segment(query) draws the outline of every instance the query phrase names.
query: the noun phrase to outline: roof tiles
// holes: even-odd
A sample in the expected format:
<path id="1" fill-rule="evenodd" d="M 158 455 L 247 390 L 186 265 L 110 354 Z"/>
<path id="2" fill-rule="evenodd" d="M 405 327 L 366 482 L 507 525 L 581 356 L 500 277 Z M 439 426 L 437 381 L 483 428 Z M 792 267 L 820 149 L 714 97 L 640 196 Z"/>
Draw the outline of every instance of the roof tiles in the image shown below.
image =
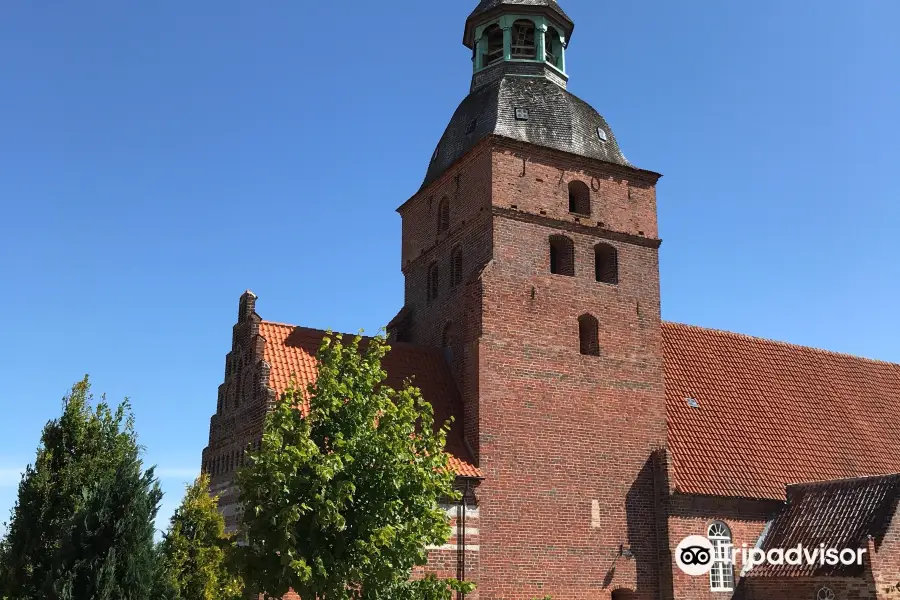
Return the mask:
<path id="1" fill-rule="evenodd" d="M 801 484 L 788 487 L 788 503 L 772 522 L 760 545 L 763 550 L 796 548 L 799 544 L 813 551 L 823 545 L 827 549 L 855 549 L 866 548 L 869 536 L 880 543 L 896 512 L 897 500 L 900 495 L 900 475 L 885 476 Z M 830 565 L 818 564 L 780 565 L 765 563 L 749 571 L 750 577 L 771 577 L 856 575 L 862 571 L 863 565 Z"/>
<path id="2" fill-rule="evenodd" d="M 474 466 L 469 453 L 463 441 L 461 429 L 462 425 L 460 403 L 453 378 L 440 351 L 401 343 L 391 343 L 391 350 L 383 359 L 383 366 L 388 375 L 385 383 L 398 390 L 408 378 L 421 390 L 424 398 L 431 403 L 434 409 L 436 423 L 443 424 L 450 416 L 455 418 L 447 439 L 447 450 L 450 455 L 449 466 L 461 477 L 481 477 L 480 471 Z M 325 332 L 317 330 L 266 321 L 259 323 L 259 333 L 265 340 L 263 359 L 270 365 L 269 385 L 279 396 L 286 391 L 293 381 L 298 388 L 303 389 L 316 378 L 316 354 Z"/>
<path id="3" fill-rule="evenodd" d="M 673 465 L 673 484 L 680 493 L 784 500 L 786 484 L 900 473 L 900 440 L 891 427 L 900 409 L 900 365 L 720 331 L 673 323 L 663 323 L 668 443 Z M 453 468 L 462 476 L 481 477 L 462 438 L 461 405 L 453 378 L 439 350 L 395 342 L 384 361 L 389 386 L 398 387 L 410 377 L 434 407 L 437 422 L 456 417 L 447 442 Z M 286 390 L 293 376 L 302 388 L 316 377 L 315 355 L 324 332 L 265 321 L 260 323 L 260 333 L 266 340 L 264 357 L 270 366 L 270 385 L 279 394 Z"/>
<path id="4" fill-rule="evenodd" d="M 786 484 L 900 472 L 900 439 L 892 426 L 900 409 L 900 365 L 704 328 L 664 322 L 663 341 L 669 445 L 673 463 L 675 488 L 682 493 L 784 500 Z M 696 399 L 698 408 L 690 407 L 687 398 Z"/>

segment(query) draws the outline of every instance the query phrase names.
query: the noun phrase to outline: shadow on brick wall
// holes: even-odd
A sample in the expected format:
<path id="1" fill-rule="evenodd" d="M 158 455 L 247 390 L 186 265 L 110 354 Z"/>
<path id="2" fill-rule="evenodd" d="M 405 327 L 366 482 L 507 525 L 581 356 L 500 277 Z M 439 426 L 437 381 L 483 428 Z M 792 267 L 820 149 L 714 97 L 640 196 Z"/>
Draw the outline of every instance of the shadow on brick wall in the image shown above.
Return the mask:
<path id="1" fill-rule="evenodd" d="M 636 598 L 661 598 L 668 600 L 672 598 L 672 563 L 668 546 L 668 483 L 665 466 L 665 454 L 662 449 L 650 455 L 626 495 L 626 510 L 629 544 L 635 562 L 636 582 Z"/>

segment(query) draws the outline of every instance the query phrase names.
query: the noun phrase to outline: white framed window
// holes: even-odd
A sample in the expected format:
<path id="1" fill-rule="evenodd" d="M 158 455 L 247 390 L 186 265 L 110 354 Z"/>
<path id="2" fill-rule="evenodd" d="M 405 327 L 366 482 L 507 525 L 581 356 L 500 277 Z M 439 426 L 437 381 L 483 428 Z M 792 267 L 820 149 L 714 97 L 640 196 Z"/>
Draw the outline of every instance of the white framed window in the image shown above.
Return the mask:
<path id="1" fill-rule="evenodd" d="M 733 591 L 734 585 L 734 573 L 728 552 L 733 545 L 731 531 L 727 525 L 720 521 L 713 521 L 708 528 L 708 538 L 713 546 L 713 564 L 709 574 L 711 591 Z"/>

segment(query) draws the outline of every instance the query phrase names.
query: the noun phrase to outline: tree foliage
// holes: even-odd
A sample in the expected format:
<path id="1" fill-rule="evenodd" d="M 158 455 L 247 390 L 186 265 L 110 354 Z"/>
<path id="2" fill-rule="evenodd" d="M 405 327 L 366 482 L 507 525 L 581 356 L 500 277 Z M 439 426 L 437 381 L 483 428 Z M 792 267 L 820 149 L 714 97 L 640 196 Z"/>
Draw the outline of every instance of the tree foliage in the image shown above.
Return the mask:
<path id="1" fill-rule="evenodd" d="M 188 488 L 180 506 L 173 515 L 161 547 L 164 572 L 169 587 L 171 600 L 236 600 L 242 597 L 243 583 L 230 570 L 230 562 L 233 552 L 233 541 L 225 533 L 225 521 L 217 507 L 217 500 L 209 495 L 209 477 L 204 473 Z"/>
<path id="2" fill-rule="evenodd" d="M 19 600 L 55 599 L 62 600 L 143 600 L 154 597 L 157 578 L 153 524 L 162 495 L 152 469 L 143 470 L 133 420 L 127 400 L 113 410 L 102 399 L 92 411 L 89 381 L 85 376 L 64 399 L 62 416 L 45 425 L 34 465 L 29 465 L 21 481 L 7 536 L 0 548 L 0 594 Z"/>
<path id="3" fill-rule="evenodd" d="M 432 577 L 409 582 L 413 567 L 427 563 L 426 545 L 443 545 L 451 534 L 447 517 L 437 503 L 456 496 L 444 448 L 449 422 L 435 429 L 433 409 L 409 383 L 397 391 L 384 384 L 386 374 L 380 363 L 389 349 L 382 338 L 373 339 L 362 348 L 360 336 L 345 346 L 341 335 L 324 338 L 318 353 L 318 377 L 306 390 L 289 389 L 268 416 L 260 450 L 250 453 L 250 465 L 237 474 L 244 516 L 242 562 L 246 583 L 270 597 L 280 597 L 293 588 L 301 597 L 334 600 L 449 600 L 453 588 L 471 589 L 471 585 Z M 307 406 L 306 417 L 297 408 Z"/>

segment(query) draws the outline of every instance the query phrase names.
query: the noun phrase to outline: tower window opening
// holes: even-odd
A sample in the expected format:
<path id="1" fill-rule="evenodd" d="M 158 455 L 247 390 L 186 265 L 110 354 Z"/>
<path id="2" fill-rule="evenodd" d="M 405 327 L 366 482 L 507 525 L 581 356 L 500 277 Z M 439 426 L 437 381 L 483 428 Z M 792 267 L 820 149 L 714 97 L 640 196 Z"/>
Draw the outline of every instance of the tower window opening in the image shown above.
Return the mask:
<path id="1" fill-rule="evenodd" d="M 483 36 L 487 39 L 487 50 L 484 56 L 483 65 L 487 66 L 503 59 L 504 55 L 504 36 L 503 31 L 497 24 L 493 24 L 484 30 Z"/>
<path id="2" fill-rule="evenodd" d="M 513 59 L 536 59 L 535 34 L 535 26 L 533 22 L 529 20 L 518 20 L 513 23 L 511 55 Z"/>
<path id="3" fill-rule="evenodd" d="M 575 180 L 569 183 L 568 189 L 569 191 L 569 212 L 586 215 L 591 215 L 591 209 L 590 188 L 584 182 Z"/>
<path id="4" fill-rule="evenodd" d="M 559 35 L 556 29 L 552 27 L 549 27 L 545 33 L 545 61 L 558 68 L 560 67 L 559 62 L 561 46 L 559 39 Z"/>
<path id="5" fill-rule="evenodd" d="M 613 246 L 605 243 L 601 243 L 595 246 L 595 269 L 596 281 L 613 285 L 618 284 L 618 264 L 617 249 Z"/>
<path id="6" fill-rule="evenodd" d="M 574 259 L 574 244 L 569 238 L 559 235 L 554 235 L 550 237 L 550 272 L 553 274 L 571 276 L 575 276 Z"/>
<path id="7" fill-rule="evenodd" d="M 437 263 L 434 263 L 429 267 L 427 281 L 427 294 L 429 302 L 432 301 L 438 297 L 439 289 L 439 269 Z"/>
<path id="8" fill-rule="evenodd" d="M 452 364 L 454 361 L 453 349 L 454 339 L 454 335 L 452 322 L 447 322 L 442 331 L 441 342 L 441 346 L 446 361 Z"/>
<path id="9" fill-rule="evenodd" d="M 598 321 L 593 315 L 585 314 L 578 318 L 579 328 L 580 353 L 583 355 L 600 356 L 600 350 L 598 332 L 599 328 Z"/>
<path id="10" fill-rule="evenodd" d="M 450 265 L 450 282 L 452 288 L 458 285 L 462 282 L 462 248 L 458 246 L 454 248 L 451 254 Z"/>
<path id="11" fill-rule="evenodd" d="M 441 347 L 443 348 L 447 348 L 452 346 L 453 342 L 453 331 L 452 322 L 447 322 L 442 330 Z"/>
<path id="12" fill-rule="evenodd" d="M 445 196 L 439 202 L 437 214 L 437 230 L 439 233 L 449 230 L 450 214 L 449 199 Z"/>

